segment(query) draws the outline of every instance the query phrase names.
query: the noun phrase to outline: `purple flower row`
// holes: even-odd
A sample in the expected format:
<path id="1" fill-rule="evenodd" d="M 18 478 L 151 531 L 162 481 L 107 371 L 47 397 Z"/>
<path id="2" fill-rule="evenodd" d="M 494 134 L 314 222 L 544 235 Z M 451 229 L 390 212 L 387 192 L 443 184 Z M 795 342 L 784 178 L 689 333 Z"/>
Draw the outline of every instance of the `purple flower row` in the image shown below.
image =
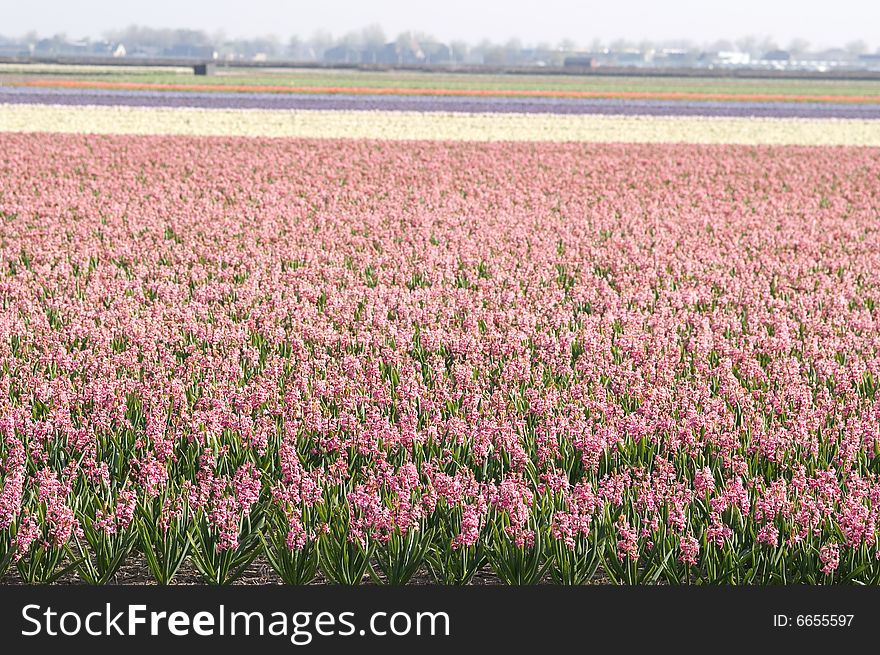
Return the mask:
<path id="1" fill-rule="evenodd" d="M 538 113 L 619 115 L 757 117 L 786 118 L 792 117 L 820 118 L 880 119 L 880 104 L 745 102 L 675 101 L 604 99 L 409 96 L 325 94 L 293 94 L 149 91 L 42 89 L 0 86 L 0 104 L 109 105 L 152 107 L 182 107 L 254 109 L 428 111 L 475 113 Z"/>

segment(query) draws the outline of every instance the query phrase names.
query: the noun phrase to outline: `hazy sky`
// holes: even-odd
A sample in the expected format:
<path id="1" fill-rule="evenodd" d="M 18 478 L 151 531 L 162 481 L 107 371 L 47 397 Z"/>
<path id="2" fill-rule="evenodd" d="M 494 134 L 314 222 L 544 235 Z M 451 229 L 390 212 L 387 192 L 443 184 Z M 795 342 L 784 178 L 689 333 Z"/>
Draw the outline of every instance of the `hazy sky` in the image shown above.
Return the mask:
<path id="1" fill-rule="evenodd" d="M 31 29 L 45 35 L 63 32 L 71 37 L 100 36 L 101 32 L 135 23 L 155 27 L 182 27 L 224 32 L 230 36 L 276 35 L 285 39 L 294 33 L 306 37 L 321 28 L 337 36 L 377 22 L 390 37 L 408 29 L 428 32 L 443 40 L 460 39 L 476 42 L 485 37 L 500 42 L 516 36 L 526 43 L 549 42 L 554 44 L 567 37 L 586 46 L 596 37 L 606 42 L 619 38 L 661 40 L 687 38 L 699 43 L 721 39 L 735 39 L 745 35 L 769 36 L 785 47 L 794 37 L 804 38 L 816 47 L 842 45 L 854 40 L 864 40 L 873 50 L 880 46 L 880 0 L 529 0 L 243 0 L 4 0 L 0 20 L 0 34 L 20 35 Z"/>

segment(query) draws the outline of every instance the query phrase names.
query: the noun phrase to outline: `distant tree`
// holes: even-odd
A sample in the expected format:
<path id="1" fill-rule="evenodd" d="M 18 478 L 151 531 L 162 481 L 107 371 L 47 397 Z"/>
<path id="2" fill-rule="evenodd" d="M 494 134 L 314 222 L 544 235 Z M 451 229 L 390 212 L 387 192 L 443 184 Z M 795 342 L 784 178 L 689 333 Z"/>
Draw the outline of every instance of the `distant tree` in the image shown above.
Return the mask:
<path id="1" fill-rule="evenodd" d="M 748 35 L 741 38 L 737 39 L 735 43 L 739 51 L 742 52 L 752 54 L 756 54 L 758 43 L 757 37 L 753 35 Z"/>
<path id="2" fill-rule="evenodd" d="M 734 45 L 728 40 L 721 39 L 713 42 L 709 45 L 708 50 L 713 52 L 730 51 L 734 49 Z"/>
<path id="3" fill-rule="evenodd" d="M 301 59 L 301 52 L 303 43 L 300 37 L 296 35 L 291 35 L 287 42 L 285 52 L 286 57 L 293 60 Z"/>
<path id="4" fill-rule="evenodd" d="M 466 41 L 460 40 L 453 40 L 450 44 L 451 56 L 453 62 L 460 63 L 464 62 L 470 53 L 470 46 Z"/>
<path id="5" fill-rule="evenodd" d="M 504 48 L 485 38 L 474 48 L 473 52 L 478 55 L 478 59 L 482 64 L 498 66 L 504 64 Z"/>
<path id="6" fill-rule="evenodd" d="M 667 42 L 665 46 L 669 48 L 682 50 L 689 51 L 695 51 L 701 49 L 692 40 L 688 39 L 675 39 Z"/>
<path id="7" fill-rule="evenodd" d="M 331 34 L 324 30 L 318 30 L 309 38 L 308 45 L 314 59 L 319 60 L 323 59 L 324 53 L 335 45 L 334 40 Z"/>
<path id="8" fill-rule="evenodd" d="M 365 47 L 378 49 L 384 46 L 387 42 L 387 38 L 385 33 L 379 24 L 371 24 L 363 29 L 361 32 L 361 41 Z"/>
<path id="9" fill-rule="evenodd" d="M 308 60 L 321 60 L 328 49 L 340 44 L 372 54 L 375 62 L 390 40 L 379 24 L 372 24 L 336 39 L 327 31 L 319 30 L 306 40 L 295 34 L 284 43 L 272 35 L 248 39 L 230 39 L 221 31 L 209 33 L 202 30 L 154 28 L 133 24 L 121 29 L 105 31 L 102 35 L 107 42 L 124 44 L 127 53 L 138 55 L 194 53 L 210 48 L 224 58 L 260 56 Z M 516 37 L 500 45 L 485 39 L 475 45 L 459 39 L 448 43 L 448 49 L 429 34 L 407 30 L 390 42 L 396 45 L 399 61 L 417 61 L 423 55 L 432 61 L 446 60 L 497 65 L 529 63 L 561 64 L 566 54 L 577 50 L 580 46 L 575 40 L 568 38 L 559 41 L 555 48 L 543 42 L 534 47 L 541 55 L 524 54 L 524 44 Z M 700 50 L 737 50 L 758 57 L 780 48 L 779 44 L 767 36 L 747 35 L 733 41 L 727 40 L 698 44 L 686 39 L 636 42 L 621 38 L 607 44 L 595 37 L 589 44 L 590 51 L 599 52 L 608 49 L 619 52 L 636 48 L 647 55 L 653 50 L 668 48 L 687 51 L 696 56 Z M 19 38 L 0 36 L 1 41 L 44 53 L 72 51 L 71 45 L 65 33 L 44 38 L 32 31 Z M 831 58 L 852 61 L 871 50 L 865 40 L 853 40 L 841 47 L 832 48 L 820 54 Z M 809 54 L 810 42 L 799 38 L 791 41 L 787 49 L 795 59 Z"/>
<path id="10" fill-rule="evenodd" d="M 283 53 L 283 49 L 280 38 L 276 35 L 271 34 L 255 39 L 255 44 L 261 52 L 266 53 L 271 58 L 277 58 Z"/>
<path id="11" fill-rule="evenodd" d="M 397 63 L 402 63 L 406 53 L 410 51 L 413 39 L 412 33 L 409 30 L 398 34 L 394 41 L 397 58 Z"/>
<path id="12" fill-rule="evenodd" d="M 362 39 L 362 32 L 350 31 L 341 37 L 338 44 L 351 49 L 357 49 L 361 48 L 363 44 Z"/>
<path id="13" fill-rule="evenodd" d="M 512 65 L 520 63 L 522 55 L 523 45 L 521 41 L 516 38 L 512 38 L 507 41 L 503 47 L 504 55 L 504 63 Z"/>
<path id="14" fill-rule="evenodd" d="M 866 42 L 862 40 L 849 41 L 851 42 L 846 44 L 845 48 L 847 52 L 858 55 L 868 53 L 868 46 Z"/>
<path id="15" fill-rule="evenodd" d="M 104 40 L 123 43 L 130 52 L 140 49 L 155 49 L 160 51 L 167 50 L 176 46 L 209 47 L 217 42 L 213 37 L 209 37 L 204 31 L 187 29 L 160 29 L 131 25 L 121 30 L 112 30 L 104 33 Z"/>
<path id="16" fill-rule="evenodd" d="M 422 43 L 435 42 L 437 41 L 436 37 L 432 34 L 427 32 L 417 31 L 415 32 L 411 32 L 412 36 L 416 43 L 420 44 Z"/>
<path id="17" fill-rule="evenodd" d="M 397 46 L 399 51 L 409 48 L 412 41 L 413 36 L 411 31 L 406 31 L 398 34 L 395 40 Z"/>
<path id="18" fill-rule="evenodd" d="M 173 38 L 173 45 L 186 45 L 201 46 L 210 45 L 210 40 L 205 32 L 199 30 L 183 29 L 178 29 L 173 31 L 172 40 Z"/>
<path id="19" fill-rule="evenodd" d="M 629 39 L 616 39 L 611 45 L 611 49 L 619 51 L 626 50 L 630 50 L 637 49 L 637 44 Z"/>
<path id="20" fill-rule="evenodd" d="M 787 49 L 793 57 L 797 57 L 803 55 L 809 50 L 810 44 L 807 40 L 800 38 L 794 38 L 789 44 Z"/>
<path id="21" fill-rule="evenodd" d="M 491 47 L 484 52 L 483 63 L 488 65 L 497 66 L 501 66 L 506 64 L 506 53 L 503 47 L 494 43 Z"/>
<path id="22" fill-rule="evenodd" d="M 762 56 L 768 52 L 779 49 L 778 43 L 773 39 L 767 36 L 763 36 L 759 41 L 756 46 L 761 56 Z"/>

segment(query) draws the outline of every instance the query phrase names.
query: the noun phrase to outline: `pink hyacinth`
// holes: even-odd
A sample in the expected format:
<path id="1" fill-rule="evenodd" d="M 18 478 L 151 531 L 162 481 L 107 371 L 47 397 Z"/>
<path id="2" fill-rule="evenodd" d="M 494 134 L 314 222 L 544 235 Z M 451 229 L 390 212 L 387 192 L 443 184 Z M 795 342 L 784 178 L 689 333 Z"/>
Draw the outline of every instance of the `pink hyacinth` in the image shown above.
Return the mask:
<path id="1" fill-rule="evenodd" d="M 5 530 L 16 518 L 21 510 L 22 497 L 24 488 L 25 476 L 25 470 L 19 466 L 7 475 L 0 493 L 0 530 Z"/>
<path id="2" fill-rule="evenodd" d="M 625 517 L 621 516 L 617 522 L 616 526 L 617 532 L 617 556 L 620 561 L 627 559 L 632 560 L 639 560 L 638 534 L 637 530 L 631 526 Z"/>
<path id="3" fill-rule="evenodd" d="M 697 556 L 699 552 L 699 544 L 696 538 L 692 534 L 682 535 L 679 544 L 679 551 L 680 549 L 679 561 L 685 564 L 693 566 L 697 565 Z"/>
<path id="4" fill-rule="evenodd" d="M 840 549 L 838 543 L 830 543 L 823 546 L 820 550 L 820 560 L 823 565 L 821 571 L 828 576 L 838 569 L 840 562 Z"/>

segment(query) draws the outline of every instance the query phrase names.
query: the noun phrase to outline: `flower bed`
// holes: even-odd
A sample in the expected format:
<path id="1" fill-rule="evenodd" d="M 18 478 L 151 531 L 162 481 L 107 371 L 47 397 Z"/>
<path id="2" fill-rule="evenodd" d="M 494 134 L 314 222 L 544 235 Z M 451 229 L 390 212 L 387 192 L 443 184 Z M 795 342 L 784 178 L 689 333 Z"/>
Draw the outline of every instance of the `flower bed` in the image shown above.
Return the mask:
<path id="1" fill-rule="evenodd" d="M 487 568 L 508 584 L 582 583 L 599 575 L 618 583 L 880 582 L 876 540 L 878 517 L 880 231 L 877 224 L 880 151 L 870 148 L 429 142 L 1 134 L 0 147 L 0 563 L 27 582 L 50 582 L 72 571 L 87 583 L 108 583 L 125 562 L 141 560 L 155 581 L 170 583 L 186 561 L 207 583 L 230 583 L 259 556 L 287 583 L 306 583 L 319 574 L 331 582 L 401 584 L 426 573 L 443 584 L 463 584 Z"/>

